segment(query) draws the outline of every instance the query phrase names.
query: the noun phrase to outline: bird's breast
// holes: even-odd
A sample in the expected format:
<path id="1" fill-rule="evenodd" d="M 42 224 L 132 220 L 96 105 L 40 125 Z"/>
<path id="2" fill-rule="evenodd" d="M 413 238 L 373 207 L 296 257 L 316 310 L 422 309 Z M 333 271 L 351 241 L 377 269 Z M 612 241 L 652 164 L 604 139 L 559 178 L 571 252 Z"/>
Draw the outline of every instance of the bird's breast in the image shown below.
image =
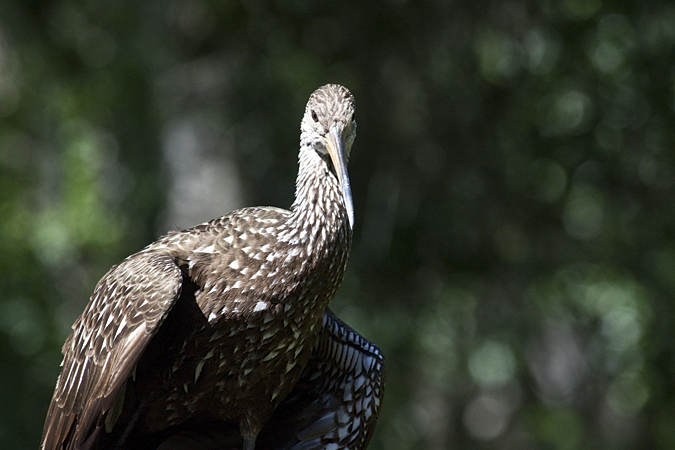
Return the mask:
<path id="1" fill-rule="evenodd" d="M 280 220 L 264 209 L 246 212 L 246 217 L 261 216 L 254 221 L 235 216 L 230 217 L 220 233 L 216 233 L 194 245 L 191 250 L 174 256 L 195 288 L 193 299 L 201 324 L 174 345 L 176 350 L 171 367 L 166 370 L 163 389 L 170 392 L 166 406 L 170 423 L 177 424 L 189 417 L 196 411 L 209 411 L 225 420 L 241 418 L 242 414 L 259 411 L 261 421 L 269 416 L 277 404 L 283 400 L 296 384 L 313 351 L 326 307 L 335 295 L 344 275 L 352 235 L 341 226 L 332 228 L 321 224 L 306 222 L 301 226 Z"/>
<path id="2" fill-rule="evenodd" d="M 264 421 L 274 409 L 290 392 L 297 382 L 314 349 L 321 318 L 312 312 L 302 320 L 283 312 L 283 308 L 276 306 L 267 310 L 253 313 L 247 317 L 234 316 L 211 323 L 206 323 L 184 341 L 172 367 L 168 370 L 165 379 L 170 392 L 166 406 L 169 416 L 169 423 L 176 425 L 187 419 L 196 411 L 208 411 L 226 421 L 238 419 L 254 410 Z"/>

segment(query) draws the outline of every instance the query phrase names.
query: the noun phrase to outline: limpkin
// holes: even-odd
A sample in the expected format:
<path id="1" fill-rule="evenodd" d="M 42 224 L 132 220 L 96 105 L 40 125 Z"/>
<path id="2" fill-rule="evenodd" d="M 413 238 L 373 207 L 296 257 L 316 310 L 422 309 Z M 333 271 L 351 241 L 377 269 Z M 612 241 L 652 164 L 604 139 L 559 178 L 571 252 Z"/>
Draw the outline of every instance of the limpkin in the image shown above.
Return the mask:
<path id="1" fill-rule="evenodd" d="M 327 309 L 343 279 L 352 240 L 353 207 L 346 165 L 355 136 L 354 101 L 351 92 L 339 85 L 325 85 L 311 94 L 302 120 L 296 198 L 289 211 L 271 207 L 245 208 L 181 232 L 172 232 L 111 268 L 99 283 L 63 347 L 62 370 L 46 417 L 41 446 L 43 450 L 70 449 L 294 449 L 365 449 L 378 418 L 384 380 L 384 361 L 380 350 L 343 323 Z"/>

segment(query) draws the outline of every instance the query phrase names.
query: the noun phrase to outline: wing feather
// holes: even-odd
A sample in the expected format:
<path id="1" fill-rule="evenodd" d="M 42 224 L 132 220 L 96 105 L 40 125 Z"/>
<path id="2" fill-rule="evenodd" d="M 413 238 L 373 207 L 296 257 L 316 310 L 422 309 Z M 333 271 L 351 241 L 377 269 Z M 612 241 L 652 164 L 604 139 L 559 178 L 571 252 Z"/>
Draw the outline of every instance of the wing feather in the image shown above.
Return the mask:
<path id="1" fill-rule="evenodd" d="M 362 450 L 366 448 L 376 424 L 384 391 L 385 373 L 385 363 L 383 355 L 377 346 L 368 341 L 335 316 L 331 311 L 324 313 L 323 325 L 317 347 L 301 379 L 287 399 L 280 405 L 258 438 L 256 449 L 293 450 L 345 449 Z"/>
<path id="2" fill-rule="evenodd" d="M 73 326 L 73 331 L 64 344 L 62 368 L 44 426 L 41 448 L 45 450 L 80 449 L 96 429 L 100 428 L 100 423 L 112 405 L 116 395 L 124 385 L 142 353 L 180 294 L 183 279 L 181 271 L 169 255 L 145 251 L 131 256 L 111 269 L 99 282 L 85 310 Z"/>

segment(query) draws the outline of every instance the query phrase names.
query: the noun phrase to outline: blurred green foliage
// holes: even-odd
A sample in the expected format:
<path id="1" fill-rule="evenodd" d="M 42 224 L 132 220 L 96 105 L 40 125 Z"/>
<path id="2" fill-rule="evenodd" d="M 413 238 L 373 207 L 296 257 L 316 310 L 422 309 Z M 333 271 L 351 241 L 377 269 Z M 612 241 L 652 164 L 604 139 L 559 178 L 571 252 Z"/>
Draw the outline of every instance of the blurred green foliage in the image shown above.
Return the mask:
<path id="1" fill-rule="evenodd" d="M 347 277 L 333 307 L 342 318 L 382 347 L 388 359 L 387 395 L 372 449 L 670 449 L 675 447 L 675 302 L 675 6 L 669 1 L 624 2 L 609 0 L 332 2 L 328 1 L 122 0 L 3 1 L 0 5 L 0 405 L 0 449 L 35 449 L 59 368 L 60 347 L 98 279 L 112 265 L 170 229 L 192 225 L 245 205 L 268 204 L 287 206 L 292 201 L 299 122 L 308 94 L 326 82 L 343 83 L 357 98 L 359 134 L 350 165 L 357 219 L 354 247 Z"/>

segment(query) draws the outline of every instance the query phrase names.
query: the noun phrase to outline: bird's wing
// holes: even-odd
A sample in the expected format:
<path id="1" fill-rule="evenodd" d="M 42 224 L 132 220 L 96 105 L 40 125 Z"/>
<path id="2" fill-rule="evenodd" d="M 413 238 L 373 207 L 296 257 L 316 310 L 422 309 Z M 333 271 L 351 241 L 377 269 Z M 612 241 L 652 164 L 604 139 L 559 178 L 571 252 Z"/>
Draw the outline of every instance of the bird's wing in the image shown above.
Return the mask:
<path id="1" fill-rule="evenodd" d="M 273 416 L 258 437 L 256 449 L 293 450 L 334 449 L 365 450 L 374 429 L 379 413 L 384 390 L 385 372 L 384 358 L 379 348 L 361 336 L 328 310 L 324 315 L 318 345 L 301 379 L 287 399 L 277 408 Z"/>
<path id="2" fill-rule="evenodd" d="M 111 269 L 99 282 L 85 310 L 73 326 L 73 330 L 63 347 L 64 358 L 61 373 L 48 412 L 43 432 L 41 448 L 45 450 L 78 449 L 84 446 L 86 439 L 93 439 L 92 435 L 113 405 L 116 396 L 133 370 L 140 356 L 181 293 L 183 273 L 168 254 L 141 252 L 131 256 Z"/>

